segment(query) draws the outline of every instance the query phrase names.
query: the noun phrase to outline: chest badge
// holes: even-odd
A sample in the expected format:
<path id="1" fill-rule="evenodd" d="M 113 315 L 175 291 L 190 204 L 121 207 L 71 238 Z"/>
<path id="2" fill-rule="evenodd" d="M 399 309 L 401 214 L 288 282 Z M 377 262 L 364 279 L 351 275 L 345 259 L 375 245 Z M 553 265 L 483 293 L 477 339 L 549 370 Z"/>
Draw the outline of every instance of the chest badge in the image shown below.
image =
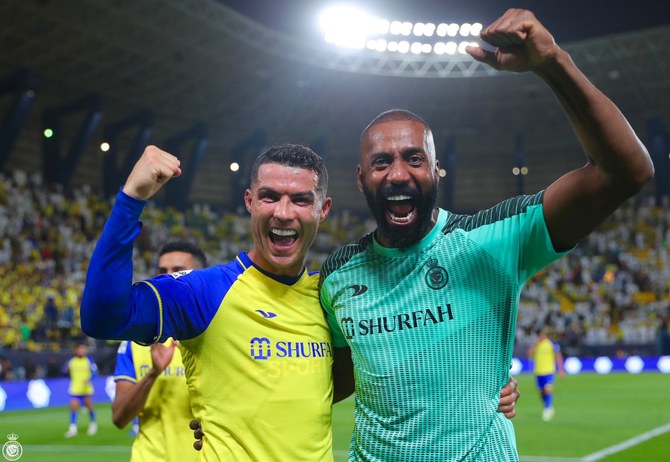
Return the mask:
<path id="1" fill-rule="evenodd" d="M 427 269 L 425 277 L 425 281 L 428 286 L 429 287 L 434 290 L 438 290 L 446 286 L 449 279 L 447 271 L 444 267 L 439 266 L 437 259 L 433 258 L 429 258 L 424 265 Z"/>

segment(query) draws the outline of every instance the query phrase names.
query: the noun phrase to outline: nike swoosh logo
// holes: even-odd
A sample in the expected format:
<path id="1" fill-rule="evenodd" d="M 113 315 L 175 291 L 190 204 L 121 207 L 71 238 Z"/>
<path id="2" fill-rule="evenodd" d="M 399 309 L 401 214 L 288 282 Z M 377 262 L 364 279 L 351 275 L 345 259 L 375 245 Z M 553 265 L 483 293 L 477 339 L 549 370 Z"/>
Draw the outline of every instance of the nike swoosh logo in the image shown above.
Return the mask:
<path id="1" fill-rule="evenodd" d="M 353 285 L 346 288 L 355 290 L 352 296 L 353 297 L 358 296 L 363 294 L 368 291 L 368 287 L 364 285 Z"/>
<path id="2" fill-rule="evenodd" d="M 254 310 L 257 312 L 265 318 L 273 318 L 277 316 L 277 314 L 272 312 L 266 312 L 262 310 Z"/>

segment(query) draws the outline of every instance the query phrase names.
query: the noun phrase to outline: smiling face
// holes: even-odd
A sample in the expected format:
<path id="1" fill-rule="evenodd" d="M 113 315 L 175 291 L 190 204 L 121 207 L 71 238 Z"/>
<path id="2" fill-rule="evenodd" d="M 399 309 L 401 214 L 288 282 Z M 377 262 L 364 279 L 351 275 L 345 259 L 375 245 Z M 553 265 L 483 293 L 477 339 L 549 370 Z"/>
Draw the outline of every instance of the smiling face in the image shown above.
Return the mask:
<path id="1" fill-rule="evenodd" d="M 327 215 L 331 207 L 331 199 L 323 197 L 322 192 L 318 190 L 318 177 L 315 171 L 302 168 L 285 166 L 277 163 L 266 163 L 259 166 L 257 178 L 245 193 L 245 204 L 251 216 L 251 224 L 254 247 L 249 253 L 251 260 L 263 270 L 277 275 L 296 276 L 302 271 L 307 253 L 315 238 L 320 223 Z"/>
<path id="2" fill-rule="evenodd" d="M 406 247 L 419 241 L 434 226 L 436 217 L 435 208 L 437 192 L 439 165 L 435 157 L 435 149 L 431 131 L 421 122 L 414 120 L 391 120 L 377 123 L 369 128 L 361 141 L 360 154 L 360 164 L 358 168 L 358 183 L 377 222 L 378 228 L 376 237 L 380 244 L 387 247 Z"/>

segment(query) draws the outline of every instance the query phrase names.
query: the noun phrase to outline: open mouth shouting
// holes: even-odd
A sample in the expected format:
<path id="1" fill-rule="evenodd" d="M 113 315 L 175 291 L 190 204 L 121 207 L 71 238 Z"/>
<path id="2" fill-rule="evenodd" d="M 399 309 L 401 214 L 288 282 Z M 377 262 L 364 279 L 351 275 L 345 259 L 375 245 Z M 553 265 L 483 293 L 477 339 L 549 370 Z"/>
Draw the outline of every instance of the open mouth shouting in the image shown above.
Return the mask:
<path id="1" fill-rule="evenodd" d="M 412 222 L 416 214 L 414 199 L 410 196 L 405 194 L 394 194 L 386 198 L 387 217 L 389 221 L 395 224 L 403 225 Z"/>
<path id="2" fill-rule="evenodd" d="M 271 228 L 269 234 L 270 240 L 275 248 L 280 251 L 285 251 L 290 250 L 293 245 L 298 239 L 298 234 L 297 230 L 289 229 Z"/>

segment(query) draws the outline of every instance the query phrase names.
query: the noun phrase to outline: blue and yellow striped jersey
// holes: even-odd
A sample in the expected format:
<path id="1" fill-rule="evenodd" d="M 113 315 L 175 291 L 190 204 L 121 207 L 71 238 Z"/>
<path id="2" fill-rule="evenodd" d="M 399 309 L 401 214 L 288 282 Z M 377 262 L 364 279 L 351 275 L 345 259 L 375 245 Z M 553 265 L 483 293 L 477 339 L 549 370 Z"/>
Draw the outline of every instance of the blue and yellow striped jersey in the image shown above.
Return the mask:
<path id="1" fill-rule="evenodd" d="M 331 407 L 333 390 L 332 379 L 332 349 L 329 329 L 318 301 L 318 275 L 305 272 L 297 278 L 283 278 L 266 274 L 254 266 L 246 254 L 242 252 L 233 262 L 205 269 L 160 276 L 141 284 L 154 294 L 161 310 L 162 323 L 159 334 L 162 341 L 169 335 L 181 339 L 181 349 L 193 411 L 205 434 L 202 456 L 204 460 L 267 461 L 332 461 Z"/>

